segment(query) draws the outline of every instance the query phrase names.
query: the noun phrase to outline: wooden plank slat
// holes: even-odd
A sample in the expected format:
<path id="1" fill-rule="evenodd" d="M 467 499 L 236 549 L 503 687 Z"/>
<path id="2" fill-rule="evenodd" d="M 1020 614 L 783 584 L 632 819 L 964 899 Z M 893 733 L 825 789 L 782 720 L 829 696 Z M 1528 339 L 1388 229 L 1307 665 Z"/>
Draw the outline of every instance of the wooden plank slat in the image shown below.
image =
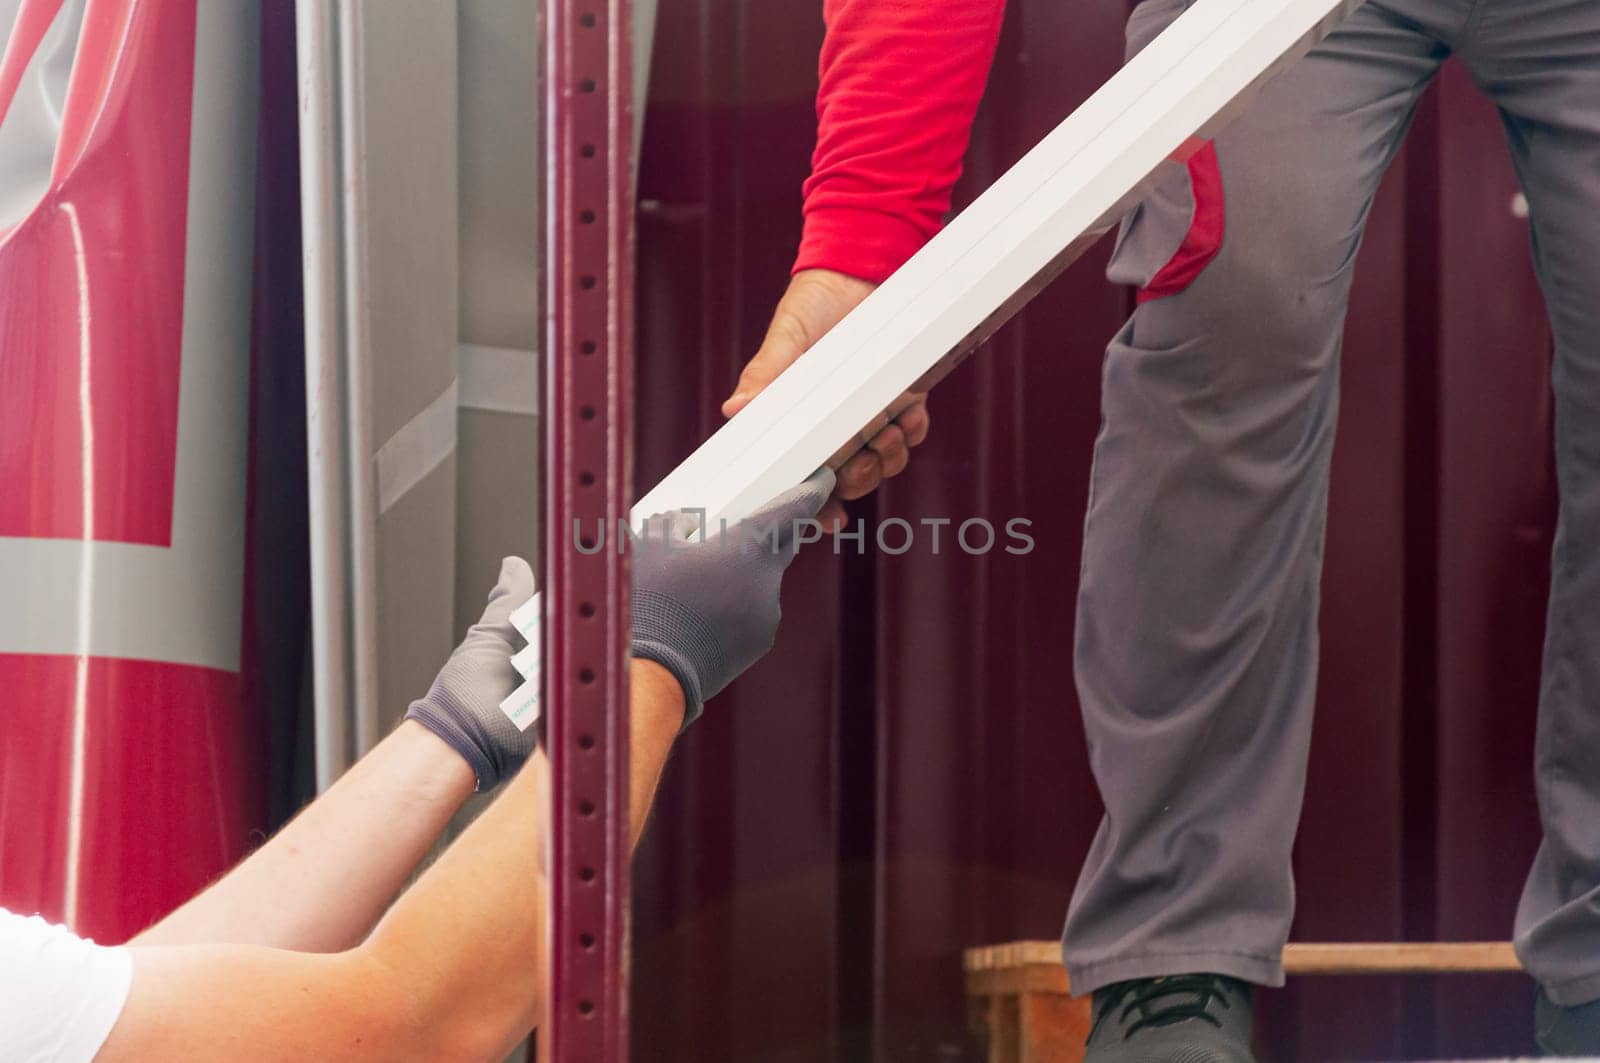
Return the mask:
<path id="1" fill-rule="evenodd" d="M 970 970 L 965 974 L 968 997 L 1002 996 L 1038 992 L 1071 995 L 1066 969 L 1058 962 L 1050 964 L 1025 964 L 1010 967 Z"/>
<path id="2" fill-rule="evenodd" d="M 1509 972 L 1522 970 L 1510 942 L 1303 943 L 1290 943 L 1284 950 L 1285 972 L 1291 975 L 1326 975 L 1428 973 Z M 1066 992 L 1066 975 L 1061 966 L 1059 941 L 1020 941 L 965 950 L 963 960 L 970 988 L 982 987 L 983 992 L 1018 992 L 1055 987 L 1055 991 Z"/>
<path id="3" fill-rule="evenodd" d="M 1284 952 L 1285 972 L 1291 975 L 1506 972 L 1522 970 L 1510 942 L 1464 942 L 1458 943 L 1408 942 L 1404 943 L 1296 943 L 1288 945 Z"/>
<path id="4" fill-rule="evenodd" d="M 1059 941 L 1019 941 L 968 949 L 964 952 L 963 965 L 966 972 L 1013 968 L 1028 965 L 1061 965 L 1061 945 Z"/>
<path id="5" fill-rule="evenodd" d="M 1091 1019 L 1088 997 L 1072 998 L 1067 973 L 1060 960 L 1060 944 L 1055 941 L 1023 941 L 970 949 L 964 953 L 969 1014 L 988 1046 L 990 1063 L 1031 1063 L 1046 1060 L 1074 1063 L 1082 1058 L 1083 1044 Z M 1509 942 L 1408 942 L 1400 943 L 1294 943 L 1284 949 L 1285 971 L 1292 975 L 1330 975 L 1495 972 L 1521 970 Z"/>

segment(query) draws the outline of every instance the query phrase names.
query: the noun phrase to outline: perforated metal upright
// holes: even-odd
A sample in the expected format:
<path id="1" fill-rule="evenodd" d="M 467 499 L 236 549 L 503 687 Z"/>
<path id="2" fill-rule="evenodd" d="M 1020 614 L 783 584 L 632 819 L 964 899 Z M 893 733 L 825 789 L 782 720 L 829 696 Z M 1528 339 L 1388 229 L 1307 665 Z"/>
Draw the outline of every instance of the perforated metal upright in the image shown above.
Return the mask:
<path id="1" fill-rule="evenodd" d="M 627 641 L 629 618 L 627 559 L 613 549 L 581 554 L 576 548 L 577 526 L 589 537 L 601 525 L 614 531 L 633 497 L 631 469 L 633 231 L 631 6 L 628 0 L 544 0 L 545 189 L 547 417 L 543 703 L 552 776 L 550 975 L 547 1011 L 539 1036 L 541 1058 L 561 1063 L 622 1062 L 628 1057 L 627 911 L 629 858 Z"/>

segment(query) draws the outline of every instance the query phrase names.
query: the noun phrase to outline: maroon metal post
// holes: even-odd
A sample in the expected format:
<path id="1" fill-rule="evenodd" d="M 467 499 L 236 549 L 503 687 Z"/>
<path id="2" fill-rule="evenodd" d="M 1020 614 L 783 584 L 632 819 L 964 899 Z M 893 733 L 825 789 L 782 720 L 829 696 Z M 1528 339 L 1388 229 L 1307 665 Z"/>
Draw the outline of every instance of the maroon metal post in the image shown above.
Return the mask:
<path id="1" fill-rule="evenodd" d="M 539 1040 L 543 1058 L 561 1063 L 623 1063 L 628 1057 L 627 923 L 629 870 L 629 722 L 626 660 L 629 619 L 627 560 L 612 545 L 631 500 L 633 217 L 630 0 L 549 0 L 544 4 L 545 84 L 547 439 L 545 493 L 546 528 L 543 699 L 551 774 L 549 996 Z M 577 547 L 601 536 L 608 549 L 580 551 Z"/>

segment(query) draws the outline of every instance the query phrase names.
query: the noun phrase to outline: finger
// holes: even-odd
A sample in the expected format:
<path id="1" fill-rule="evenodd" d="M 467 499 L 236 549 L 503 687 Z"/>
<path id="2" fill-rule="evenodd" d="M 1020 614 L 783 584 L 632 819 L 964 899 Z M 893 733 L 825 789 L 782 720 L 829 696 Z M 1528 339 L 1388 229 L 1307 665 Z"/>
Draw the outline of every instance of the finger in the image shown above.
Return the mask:
<path id="1" fill-rule="evenodd" d="M 847 516 L 843 504 L 836 496 L 828 500 L 818 514 L 816 519 L 829 534 L 837 534 L 845 525 Z"/>
<path id="2" fill-rule="evenodd" d="M 829 467 L 825 465 L 818 469 L 800 485 L 807 493 L 816 495 L 818 499 L 817 506 L 818 508 L 831 496 L 837 485 L 837 478 L 835 472 Z"/>
<path id="3" fill-rule="evenodd" d="M 915 447 L 919 445 L 926 439 L 930 425 L 930 417 L 925 403 L 920 403 L 908 409 L 897 418 L 896 422 L 901 428 L 908 446 Z"/>
<path id="4" fill-rule="evenodd" d="M 854 455 L 866 448 L 870 440 L 890 424 L 890 418 L 886 412 L 878 415 L 858 432 L 853 435 L 829 457 L 827 464 L 837 470 L 842 469 Z"/>
<path id="5" fill-rule="evenodd" d="M 508 625 L 510 614 L 532 597 L 535 589 L 535 579 L 530 566 L 523 558 L 513 556 L 503 558 L 497 583 L 490 593 L 479 623 L 490 626 Z"/>
<path id="6" fill-rule="evenodd" d="M 778 495 L 739 522 L 736 531 L 741 545 L 759 551 L 788 552 L 791 556 L 801 542 L 819 540 L 823 526 L 815 517 L 832 495 L 835 483 L 835 473 L 825 465 L 800 484 Z"/>
<path id="7" fill-rule="evenodd" d="M 786 366 L 779 364 L 780 356 L 767 354 L 767 348 L 763 347 L 741 373 L 733 393 L 721 404 L 721 412 L 725 418 L 733 417 L 758 396 Z"/>
<path id="8" fill-rule="evenodd" d="M 909 391 L 901 394 L 891 404 L 887 411 L 889 419 L 898 419 L 901 414 L 914 407 L 925 404 L 927 396 L 926 392 Z"/>
<path id="9" fill-rule="evenodd" d="M 876 435 L 892 423 L 892 418 L 890 413 L 886 411 L 875 417 L 857 433 L 856 439 L 859 447 L 868 445 Z"/>
<path id="10" fill-rule="evenodd" d="M 863 450 L 849 459 L 838 473 L 838 494 L 842 499 L 850 500 L 862 497 L 874 490 L 882 480 L 883 473 L 880 460 L 877 454 L 870 450 Z"/>
<path id="11" fill-rule="evenodd" d="M 707 526 L 707 515 L 702 509 L 681 509 L 672 512 L 662 523 L 661 536 L 663 541 L 669 538 L 676 542 L 682 543 L 697 538 L 703 539 L 711 533 Z"/>
<path id="12" fill-rule="evenodd" d="M 653 514 L 645 520 L 636 538 L 629 542 L 628 548 L 637 551 L 664 551 L 674 544 L 681 544 L 691 540 L 700 529 L 702 515 L 699 511 L 687 510 L 673 510 L 665 512 Z"/>
<path id="13" fill-rule="evenodd" d="M 825 465 L 802 483 L 778 495 L 751 515 L 750 521 L 758 523 L 770 523 L 773 519 L 792 524 L 793 520 L 813 518 L 833 493 L 836 481 L 835 473 Z"/>
<path id="14" fill-rule="evenodd" d="M 510 556 L 503 558 L 497 583 L 490 592 L 484 609 L 476 623 L 470 627 L 461 645 L 492 643 L 509 653 L 522 642 L 522 637 L 510 620 L 511 614 L 533 597 L 536 587 L 534 574 L 526 561 L 519 557 Z"/>
<path id="15" fill-rule="evenodd" d="M 897 424 L 892 424 L 875 435 L 868 445 L 869 449 L 879 457 L 883 478 L 890 478 L 905 470 L 909 461 L 909 446 L 902 430 Z"/>

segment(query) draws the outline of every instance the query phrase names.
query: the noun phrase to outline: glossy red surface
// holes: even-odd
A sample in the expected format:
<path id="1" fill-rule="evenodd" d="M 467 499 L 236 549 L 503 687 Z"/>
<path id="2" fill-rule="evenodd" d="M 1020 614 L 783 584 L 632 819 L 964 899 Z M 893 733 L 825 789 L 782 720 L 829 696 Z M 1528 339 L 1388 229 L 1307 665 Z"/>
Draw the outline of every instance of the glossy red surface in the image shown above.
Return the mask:
<path id="1" fill-rule="evenodd" d="M 167 624 L 169 607 L 200 594 L 236 610 L 242 589 L 201 577 L 165 587 L 169 599 L 136 600 L 106 591 L 93 572 L 93 550 L 59 550 L 59 539 L 128 544 L 128 568 L 165 554 L 172 536 L 187 229 L 191 196 L 214 195 L 215 189 L 190 189 L 189 172 L 197 22 L 196 0 L 88 0 L 46 193 L 21 221 L 0 234 L 0 518 L 0 547 L 54 579 L 3 590 L 7 608 L 30 616 L 59 602 L 28 598 L 42 586 L 79 599 L 75 628 L 28 633 L 51 652 L 21 651 L 0 638 L 0 873 L 0 906 L 61 919 L 103 942 L 125 939 L 189 896 L 241 855 L 264 816 L 265 757 L 239 670 L 91 654 L 82 641 L 110 632 Z M 9 103 L 39 30 L 61 5 L 28 1 L 0 67 L 0 111 Z M 203 497 L 188 504 L 203 524 L 221 502 Z M 224 266 L 239 260 L 222 247 L 213 249 Z"/>
<path id="2" fill-rule="evenodd" d="M 91 658 L 82 677 L 76 657 L 0 654 L 0 681 L 11 694 L 0 708 L 0 834 L 5 850 L 0 865 L 0 905 L 61 920 L 71 915 L 75 930 L 101 941 L 119 941 L 143 928 L 198 890 L 239 857 L 250 829 L 260 825 L 259 811 L 243 798 L 249 781 L 261 777 L 260 749 L 239 711 L 241 692 L 238 674 L 153 662 Z M 74 708 L 80 683 L 84 690 L 82 751 L 74 751 Z"/>
<path id="3" fill-rule="evenodd" d="M 0 234 L 0 421 L 0 481 L 12 486 L 0 494 L 0 536 L 98 539 L 166 546 L 170 539 L 176 442 L 195 20 L 192 0 L 96 0 L 88 4 L 46 195 L 23 220 Z M 8 86 L 12 67 L 25 65 L 32 50 L 8 48 L 0 88 Z M 80 392 L 96 396 L 87 441 L 78 412 Z M 12 101 L 0 95 L 0 115 Z"/>

